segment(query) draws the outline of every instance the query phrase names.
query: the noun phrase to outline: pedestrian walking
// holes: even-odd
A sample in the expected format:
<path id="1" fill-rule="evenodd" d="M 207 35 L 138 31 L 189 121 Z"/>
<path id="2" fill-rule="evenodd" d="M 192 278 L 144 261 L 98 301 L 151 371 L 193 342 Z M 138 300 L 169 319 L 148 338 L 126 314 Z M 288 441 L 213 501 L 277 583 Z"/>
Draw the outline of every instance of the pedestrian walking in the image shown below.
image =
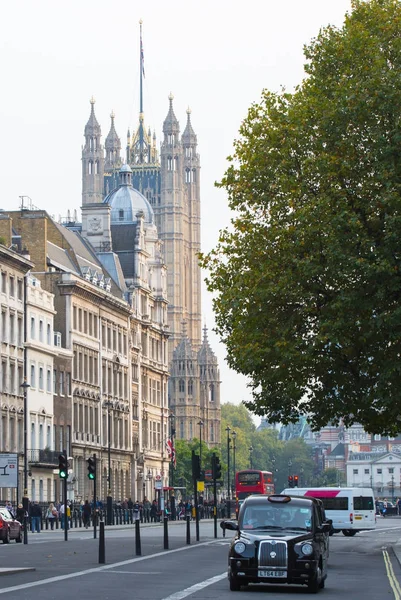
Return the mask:
<path id="1" fill-rule="evenodd" d="M 51 531 L 52 530 L 54 530 L 54 524 L 56 520 L 58 517 L 58 512 L 53 503 L 50 503 L 48 508 L 46 512 L 46 518 L 50 524 Z"/>
<path id="2" fill-rule="evenodd" d="M 83 522 L 86 529 L 88 529 L 90 523 L 90 519 L 92 510 L 88 500 L 86 500 L 83 506 L 82 512 Z"/>
<path id="3" fill-rule="evenodd" d="M 143 506 L 144 522 L 150 523 L 150 518 L 151 504 L 147 497 L 145 496 L 143 504 Z"/>
<path id="4" fill-rule="evenodd" d="M 150 510 L 150 516 L 151 522 L 156 522 L 157 520 L 157 516 L 158 508 L 156 500 L 155 499 L 152 503 Z"/>
<path id="5" fill-rule="evenodd" d="M 32 533 L 36 533 L 34 532 L 40 533 L 41 531 L 41 525 L 42 511 L 38 501 L 34 501 L 31 505 L 31 513 L 30 511 L 31 521 Z"/>

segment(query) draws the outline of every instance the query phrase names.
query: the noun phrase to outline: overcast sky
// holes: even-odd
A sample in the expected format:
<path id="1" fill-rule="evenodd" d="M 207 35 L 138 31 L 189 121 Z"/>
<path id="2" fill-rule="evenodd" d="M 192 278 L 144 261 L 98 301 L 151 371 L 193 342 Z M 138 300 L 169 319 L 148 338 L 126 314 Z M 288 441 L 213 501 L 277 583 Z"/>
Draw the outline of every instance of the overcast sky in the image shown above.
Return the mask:
<path id="1" fill-rule="evenodd" d="M 0 104 L 0 149 L 1 183 L 0 209 L 15 210 L 20 206 L 19 196 L 29 196 L 36 207 L 46 210 L 57 218 L 81 207 L 81 150 L 84 128 L 90 113 L 89 99 L 94 95 L 96 115 L 102 128 L 103 141 L 109 130 L 111 110 L 115 112 L 115 126 L 125 149 L 127 128 L 136 129 L 139 107 L 139 20 L 143 19 L 143 41 L 145 66 L 144 101 L 145 121 L 161 140 L 162 123 L 168 111 L 168 94 L 174 93 L 174 108 L 183 132 L 188 105 L 192 111 L 192 123 L 198 138 L 198 149 L 201 157 L 202 239 L 203 251 L 210 250 L 216 243 L 219 230 L 229 224 L 230 216 L 224 192 L 213 187 L 223 175 L 241 122 L 251 104 L 258 101 L 264 88 L 278 92 L 283 85 L 289 92 L 303 77 L 303 47 L 327 24 L 342 25 L 346 11 L 351 8 L 351 0 L 252 0 L 244 3 L 237 0 L 168 1 L 138 2 L 134 0 L 70 0 L 66 3 L 56 0 L 14 0 L 2 3 L 1 61 L 2 89 Z M 229 370 L 224 361 L 225 350 L 212 331 L 213 317 L 210 295 L 203 291 L 203 313 L 212 345 L 219 359 L 222 379 L 221 401 L 238 403 L 249 397 L 245 379 Z"/>

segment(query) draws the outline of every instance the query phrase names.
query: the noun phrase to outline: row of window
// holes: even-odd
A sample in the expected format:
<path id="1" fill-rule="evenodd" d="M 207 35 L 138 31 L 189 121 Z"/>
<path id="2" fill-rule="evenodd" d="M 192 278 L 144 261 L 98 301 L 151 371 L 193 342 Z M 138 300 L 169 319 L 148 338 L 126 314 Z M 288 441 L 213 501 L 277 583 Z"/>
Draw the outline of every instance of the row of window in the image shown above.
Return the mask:
<path id="1" fill-rule="evenodd" d="M 99 421 L 99 407 L 88 403 L 78 402 L 74 402 L 74 433 L 76 441 L 85 441 L 100 442 Z M 103 411 L 102 418 L 102 446 L 108 445 L 110 436 L 110 445 L 114 448 L 123 448 L 127 449 L 130 447 L 129 428 L 129 420 L 128 416 L 110 409 L 110 421 L 108 412 Z"/>
<path id="2" fill-rule="evenodd" d="M 395 468 L 393 467 L 391 467 L 387 469 L 389 474 L 394 474 L 395 472 Z M 370 473 L 370 469 L 369 468 L 365 468 L 364 470 L 364 474 L 367 475 L 371 474 Z M 376 471 L 377 474 L 383 474 L 383 469 L 381 468 L 377 468 Z M 358 475 L 359 473 L 359 469 L 353 469 L 353 473 L 354 475 Z M 400 474 L 401 472 L 401 467 L 400 469 Z"/>
<path id="3" fill-rule="evenodd" d="M 98 338 L 98 316 L 90 311 L 80 308 L 73 304 L 73 329 L 80 332 L 84 333 L 95 338 Z"/>
<path id="4" fill-rule="evenodd" d="M 13 275 L 9 274 L 5 271 L 1 271 L 0 286 L 0 292 L 3 294 L 12 298 L 16 298 L 21 301 L 23 300 L 23 278 L 17 278 Z"/>
<path id="5" fill-rule="evenodd" d="M 0 314 L 1 320 L 0 330 L 1 332 L 1 341 L 10 345 L 22 347 L 24 339 L 23 314 L 12 309 L 7 309 L 3 307 Z"/>
<path id="6" fill-rule="evenodd" d="M 0 392 L 5 393 L 12 395 L 22 395 L 21 383 L 23 382 L 23 368 L 22 364 L 12 360 L 7 360 L 7 358 L 2 358 L 0 366 L 1 366 L 0 381 Z"/>
<path id="7" fill-rule="evenodd" d="M 52 335 L 52 331 L 51 322 L 49 321 L 45 324 L 43 318 L 36 319 L 36 316 L 31 316 L 30 323 L 30 340 L 37 340 L 42 343 L 46 343 L 49 345 L 53 345 L 54 341 Z M 46 338 L 45 335 L 45 329 L 46 331 Z"/>
<path id="8" fill-rule="evenodd" d="M 112 351 L 124 356 L 127 356 L 128 352 L 128 341 L 127 332 L 121 329 L 114 326 L 110 323 L 102 321 L 102 348 Z"/>
<path id="9" fill-rule="evenodd" d="M 178 389 L 179 393 L 185 394 L 185 393 L 189 396 L 193 396 L 194 390 L 194 383 L 192 379 L 189 379 L 186 387 L 186 381 L 183 379 L 178 379 Z M 211 383 L 208 387 L 208 402 L 215 402 L 216 398 L 216 391 L 215 384 Z M 176 390 L 176 381 L 173 379 L 171 379 L 171 387 L 174 393 Z"/>
<path id="10" fill-rule="evenodd" d="M 52 373 L 51 367 L 42 365 L 41 364 L 37 365 L 36 362 L 31 362 L 30 367 L 30 385 L 31 389 L 37 389 L 40 391 L 45 391 L 49 393 L 59 394 L 61 396 L 71 396 L 71 375 L 69 372 L 61 371 L 57 372 L 55 368 Z"/>
<path id="11" fill-rule="evenodd" d="M 30 428 L 30 450 L 29 461 L 34 458 L 33 454 L 35 450 L 45 450 L 46 448 L 56 451 L 61 451 L 66 448 L 70 454 L 70 444 L 71 426 L 52 426 L 51 423 L 37 423 L 32 420 Z M 23 414 L 9 413 L 2 415 L 1 426 L 2 435 L 0 438 L 0 450 L 8 452 L 18 452 L 22 451 L 24 444 L 23 440 L 24 434 L 23 425 Z"/>

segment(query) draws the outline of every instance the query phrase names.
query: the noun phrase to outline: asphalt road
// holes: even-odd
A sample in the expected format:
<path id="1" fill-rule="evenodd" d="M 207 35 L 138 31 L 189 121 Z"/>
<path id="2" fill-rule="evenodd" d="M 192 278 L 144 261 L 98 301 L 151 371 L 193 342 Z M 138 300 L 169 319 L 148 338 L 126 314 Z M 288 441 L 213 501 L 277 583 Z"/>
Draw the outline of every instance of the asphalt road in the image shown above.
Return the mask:
<path id="1" fill-rule="evenodd" d="M 0 545 L 0 566 L 35 567 L 36 571 L 0 576 L 0 596 L 12 600 L 39 598 L 43 600 L 90 600 L 183 600 L 189 596 L 192 600 L 232 600 L 233 592 L 229 591 L 226 571 L 229 536 L 224 539 L 219 528 L 217 541 L 213 536 L 213 523 L 200 522 L 200 542 L 195 542 L 195 529 L 192 523 L 191 546 L 186 545 L 185 523 L 174 523 L 169 526 L 169 550 L 163 550 L 163 526 L 145 527 L 141 529 L 142 557 L 135 556 L 134 528 L 106 530 L 106 565 L 98 565 L 98 539 L 94 540 L 92 531 L 79 530 L 69 531 L 69 541 L 64 543 L 61 531 L 31 535 L 27 546 L 19 544 Z M 352 600 L 401 600 L 401 567 L 391 547 L 401 540 L 401 520 L 382 519 L 378 523 L 377 530 L 346 538 L 341 533 L 330 538 L 330 566 L 325 588 L 318 595 L 329 600 L 346 598 Z M 243 600 L 253 600 L 260 595 L 283 598 L 311 597 L 305 587 L 249 586 L 237 594 Z"/>

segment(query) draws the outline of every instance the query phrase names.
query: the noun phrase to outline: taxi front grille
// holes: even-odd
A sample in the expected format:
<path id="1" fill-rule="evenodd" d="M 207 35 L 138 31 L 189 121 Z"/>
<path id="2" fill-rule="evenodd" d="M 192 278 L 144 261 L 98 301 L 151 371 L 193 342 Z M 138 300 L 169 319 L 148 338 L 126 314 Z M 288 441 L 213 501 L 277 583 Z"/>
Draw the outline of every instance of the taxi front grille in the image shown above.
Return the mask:
<path id="1" fill-rule="evenodd" d="M 287 567 L 288 558 L 287 547 L 287 543 L 283 541 L 273 541 L 262 541 L 259 546 L 258 559 L 258 564 L 259 568 L 270 567 Z"/>

